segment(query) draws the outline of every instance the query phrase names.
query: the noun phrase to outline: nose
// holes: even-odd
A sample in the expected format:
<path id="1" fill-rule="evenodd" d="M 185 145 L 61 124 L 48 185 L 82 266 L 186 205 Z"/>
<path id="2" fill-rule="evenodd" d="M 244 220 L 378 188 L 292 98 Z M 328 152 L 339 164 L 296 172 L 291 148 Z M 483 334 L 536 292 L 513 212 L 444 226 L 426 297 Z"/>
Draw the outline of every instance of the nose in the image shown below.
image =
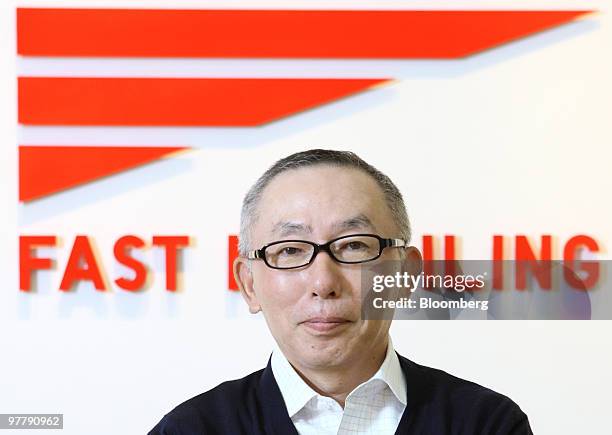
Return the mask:
<path id="1" fill-rule="evenodd" d="M 312 287 L 312 296 L 325 299 L 330 298 L 336 298 L 340 297 L 341 293 L 342 280 L 339 269 L 340 265 L 334 260 L 330 256 L 327 252 L 319 252 L 312 263 L 308 268 L 310 284 Z"/>

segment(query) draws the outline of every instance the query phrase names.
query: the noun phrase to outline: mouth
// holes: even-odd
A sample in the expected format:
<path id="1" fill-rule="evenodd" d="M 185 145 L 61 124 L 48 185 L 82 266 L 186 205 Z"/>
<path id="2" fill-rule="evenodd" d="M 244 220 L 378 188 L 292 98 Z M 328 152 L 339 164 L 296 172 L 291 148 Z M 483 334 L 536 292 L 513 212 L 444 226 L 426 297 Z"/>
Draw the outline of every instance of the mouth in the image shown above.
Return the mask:
<path id="1" fill-rule="evenodd" d="M 338 317 L 314 317 L 300 323 L 312 332 L 321 333 L 327 333 L 334 332 L 343 328 L 352 323 L 350 320 L 344 318 Z"/>

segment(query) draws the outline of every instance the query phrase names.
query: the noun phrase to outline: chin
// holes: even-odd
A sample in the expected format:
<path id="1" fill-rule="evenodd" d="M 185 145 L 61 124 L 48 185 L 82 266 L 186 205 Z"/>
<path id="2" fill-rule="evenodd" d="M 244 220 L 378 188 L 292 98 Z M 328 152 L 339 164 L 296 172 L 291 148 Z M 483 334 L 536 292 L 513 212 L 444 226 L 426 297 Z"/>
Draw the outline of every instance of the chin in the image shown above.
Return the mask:
<path id="1" fill-rule="evenodd" d="M 340 365 L 347 360 L 347 349 L 345 341 L 336 340 L 324 342 L 319 342 L 310 340 L 299 348 L 300 360 L 306 365 L 313 367 L 330 367 Z"/>
<path id="2" fill-rule="evenodd" d="M 338 359 L 336 356 L 330 355 L 323 355 L 319 354 L 317 355 L 313 355 L 303 356 L 302 360 L 305 366 L 312 368 L 327 368 L 337 366 L 342 364 L 342 359 Z"/>

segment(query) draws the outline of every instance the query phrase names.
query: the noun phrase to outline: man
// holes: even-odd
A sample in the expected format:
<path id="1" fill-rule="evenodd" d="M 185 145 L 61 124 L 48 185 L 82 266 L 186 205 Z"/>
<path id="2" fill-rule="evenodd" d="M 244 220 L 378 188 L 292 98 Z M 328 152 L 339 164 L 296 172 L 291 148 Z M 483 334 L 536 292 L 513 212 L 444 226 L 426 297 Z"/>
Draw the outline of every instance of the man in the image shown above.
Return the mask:
<path id="1" fill-rule="evenodd" d="M 478 385 L 412 362 L 394 352 L 388 333 L 392 320 L 368 320 L 361 317 L 361 273 L 364 265 L 375 265 L 387 260 L 406 265 L 420 262 L 419 250 L 409 246 L 410 228 L 402 196 L 389 178 L 351 152 L 311 150 L 289 156 L 275 163 L 251 188 L 243 202 L 239 247 L 240 257 L 234 262 L 234 272 L 238 285 L 251 313 L 262 312 L 278 346 L 265 368 L 238 380 L 226 382 L 178 406 L 161 420 L 149 435 L 192 434 L 330 434 L 361 433 L 386 434 L 531 434 L 527 416 L 508 398 Z"/>

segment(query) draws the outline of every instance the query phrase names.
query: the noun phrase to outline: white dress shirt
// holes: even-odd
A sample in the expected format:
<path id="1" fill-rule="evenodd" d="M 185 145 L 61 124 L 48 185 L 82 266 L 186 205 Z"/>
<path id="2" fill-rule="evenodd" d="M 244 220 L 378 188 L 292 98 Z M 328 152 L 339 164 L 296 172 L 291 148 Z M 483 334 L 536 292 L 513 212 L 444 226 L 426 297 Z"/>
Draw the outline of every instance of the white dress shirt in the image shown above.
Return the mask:
<path id="1" fill-rule="evenodd" d="M 300 435 L 351 434 L 394 434 L 406 406 L 406 381 L 390 338 L 386 356 L 380 368 L 370 379 L 356 387 L 346 398 L 344 410 L 333 398 L 320 395 L 305 383 L 278 348 L 272 353 L 272 369 L 274 377 L 280 389 L 290 417 Z"/>

